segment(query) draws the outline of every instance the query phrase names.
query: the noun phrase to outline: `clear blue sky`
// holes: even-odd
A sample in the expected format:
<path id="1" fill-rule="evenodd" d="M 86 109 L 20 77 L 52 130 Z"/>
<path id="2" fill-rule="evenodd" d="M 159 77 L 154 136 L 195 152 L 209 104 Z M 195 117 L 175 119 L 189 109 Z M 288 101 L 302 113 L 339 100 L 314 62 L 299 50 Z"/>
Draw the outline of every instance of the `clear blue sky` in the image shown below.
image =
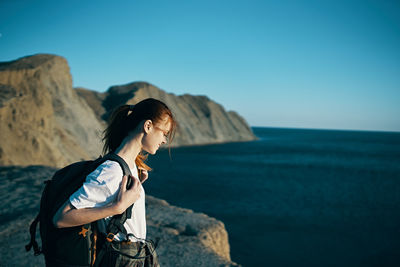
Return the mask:
<path id="1" fill-rule="evenodd" d="M 253 126 L 400 131 L 400 1 L 370 0 L 360 1 L 325 0 L 305 1 L 296 0 L 256 1 L 185 0 L 99 1 L 72 0 L 64 1 L 24 1 L 0 0 L 0 61 L 6 61 L 37 53 L 50 53 L 64 56 L 69 62 L 75 88 L 79 86 L 103 92 L 111 86 L 137 81 L 147 81 L 170 93 L 179 94 L 207 95 L 227 109 L 237 111 Z"/>

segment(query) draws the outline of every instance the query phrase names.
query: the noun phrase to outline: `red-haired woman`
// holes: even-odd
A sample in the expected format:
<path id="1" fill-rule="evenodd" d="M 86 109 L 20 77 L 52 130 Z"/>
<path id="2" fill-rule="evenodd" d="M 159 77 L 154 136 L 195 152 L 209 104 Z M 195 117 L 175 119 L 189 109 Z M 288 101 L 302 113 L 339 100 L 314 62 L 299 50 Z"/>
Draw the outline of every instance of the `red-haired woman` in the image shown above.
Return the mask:
<path id="1" fill-rule="evenodd" d="M 118 163 L 114 161 L 105 161 L 97 169 L 87 176 L 85 183 L 72 195 L 64 206 L 59 209 L 53 220 L 55 226 L 61 228 L 81 225 L 97 221 L 100 232 L 106 233 L 106 226 L 112 216 L 122 213 L 133 204 L 131 218 L 127 219 L 124 224 L 127 234 L 119 233 L 114 238 L 115 242 L 129 239 L 134 246 L 120 247 L 118 249 L 129 255 L 135 255 L 134 248 L 140 249 L 144 246 L 149 246 L 146 239 L 145 194 L 142 184 L 148 177 L 148 171 L 152 170 L 144 163 L 145 157 L 143 151 L 154 155 L 161 145 L 172 140 L 176 127 L 176 122 L 169 108 L 162 102 L 152 98 L 148 98 L 134 105 L 124 105 L 116 109 L 112 115 L 108 126 L 104 133 L 104 153 L 111 152 L 122 158 L 128 165 L 133 177 L 133 182 L 130 188 L 126 188 L 128 177 L 123 175 L 123 171 Z M 118 259 L 119 263 L 128 266 L 158 266 L 156 254 L 148 247 L 144 251 L 153 253 L 139 259 L 127 257 Z M 142 174 L 138 176 L 138 169 Z"/>

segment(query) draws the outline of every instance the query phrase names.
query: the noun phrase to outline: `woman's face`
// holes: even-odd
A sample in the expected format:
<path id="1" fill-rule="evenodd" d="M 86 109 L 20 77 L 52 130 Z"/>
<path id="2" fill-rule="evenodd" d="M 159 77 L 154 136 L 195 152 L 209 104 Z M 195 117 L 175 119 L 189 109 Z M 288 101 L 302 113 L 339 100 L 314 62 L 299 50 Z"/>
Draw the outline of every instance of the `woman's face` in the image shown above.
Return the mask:
<path id="1" fill-rule="evenodd" d="M 159 147 L 167 142 L 167 137 L 171 127 L 171 123 L 168 116 L 166 118 L 158 123 L 153 123 L 150 121 L 146 121 L 145 124 L 145 129 L 147 126 L 147 132 L 144 137 L 143 140 L 143 150 L 153 155 L 156 153 Z"/>

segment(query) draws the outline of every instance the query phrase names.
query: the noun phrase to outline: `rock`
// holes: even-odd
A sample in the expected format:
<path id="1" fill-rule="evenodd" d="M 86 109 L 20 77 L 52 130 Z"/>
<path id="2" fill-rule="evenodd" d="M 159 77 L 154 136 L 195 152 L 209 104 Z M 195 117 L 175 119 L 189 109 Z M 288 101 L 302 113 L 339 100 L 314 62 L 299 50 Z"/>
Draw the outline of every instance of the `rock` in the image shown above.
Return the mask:
<path id="1" fill-rule="evenodd" d="M 161 266 L 227 266 L 238 266 L 231 261 L 228 238 L 227 232 L 223 223 L 204 214 L 194 212 L 190 210 L 169 205 L 166 201 L 149 196 L 146 197 L 148 230 L 149 236 L 153 238 L 160 238 L 159 244 L 157 252 L 160 256 L 160 260 Z"/>
<path id="2" fill-rule="evenodd" d="M 239 266 L 230 260 L 228 235 L 222 222 L 199 213 L 169 205 L 166 201 L 147 196 L 146 201 L 148 232 L 148 238 L 152 239 L 159 238 L 159 243 L 157 249 L 161 266 L 171 266 L 175 267 L 182 266 Z M 44 266 L 43 256 L 34 257 L 32 251 L 26 252 L 24 247 L 29 241 L 29 225 L 36 215 L 39 209 L 40 196 L 44 186 L 43 182 L 52 176 L 56 169 L 42 166 L 35 166 L 23 167 L 9 166 L 0 168 L 0 211 L 0 240 L 1 244 L 0 253 L 2 255 L 1 266 Z"/>
<path id="3" fill-rule="evenodd" d="M 106 110 L 102 104 L 106 95 L 107 94 L 97 92 L 83 88 L 76 88 L 75 89 L 77 93 L 92 109 L 96 117 L 99 121 L 103 123 L 105 129 L 106 123 L 106 122 L 102 117 L 106 112 Z"/>
<path id="4" fill-rule="evenodd" d="M 44 164 L 54 166 L 61 166 L 82 159 L 92 158 L 101 154 L 101 145 L 100 132 L 103 126 L 96 118 L 91 108 L 76 93 L 72 86 L 72 80 L 67 62 L 64 58 L 53 55 L 37 55 L 26 57 L 13 61 L 0 63 L 0 131 L 2 140 L 8 140 L 0 143 L 0 165 L 21 165 Z"/>
<path id="5" fill-rule="evenodd" d="M 72 86 L 72 79 L 67 61 L 63 57 L 45 54 L 39 54 L 18 59 L 14 61 L 0 63 L 0 131 L 2 140 L 8 140 L 0 143 L 0 165 L 20 165 L 24 166 L 39 164 L 60 167 L 79 160 L 95 158 L 101 154 L 102 146 L 101 135 L 106 125 L 105 121 L 114 108 L 122 104 L 134 104 L 146 98 L 151 97 L 164 101 L 172 110 L 179 124 L 175 139 L 171 146 L 192 145 L 240 141 L 247 141 L 256 139 L 246 121 L 236 113 L 232 111 L 226 112 L 223 107 L 205 96 L 194 96 L 186 94 L 179 96 L 165 92 L 146 82 L 137 82 L 119 86 L 113 86 L 105 93 L 99 93 L 81 88 L 74 90 Z"/>
<path id="6" fill-rule="evenodd" d="M 224 108 L 220 105 L 211 100 L 206 96 L 194 96 L 187 94 L 179 96 L 166 92 L 146 82 L 135 82 L 124 85 L 110 87 L 107 92 L 102 94 L 82 88 L 77 89 L 79 95 L 85 99 L 95 112 L 101 119 L 106 120 L 115 107 L 124 104 L 135 104 L 142 100 L 150 97 L 158 99 L 164 102 L 171 109 L 179 124 L 179 126 L 176 137 L 171 146 L 193 145 L 253 140 L 257 139 L 244 119 L 234 111 L 226 112 Z"/>

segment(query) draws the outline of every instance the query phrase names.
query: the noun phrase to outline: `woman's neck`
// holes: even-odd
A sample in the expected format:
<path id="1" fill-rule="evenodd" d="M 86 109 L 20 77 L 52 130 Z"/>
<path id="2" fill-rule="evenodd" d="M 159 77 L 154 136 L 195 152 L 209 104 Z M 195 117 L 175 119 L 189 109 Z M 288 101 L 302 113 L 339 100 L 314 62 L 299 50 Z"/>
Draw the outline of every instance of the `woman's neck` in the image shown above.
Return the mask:
<path id="1" fill-rule="evenodd" d="M 125 160 L 132 170 L 135 165 L 135 160 L 138 155 L 142 149 L 140 140 L 140 136 L 136 136 L 132 138 L 126 138 L 122 143 L 116 150 L 115 153 L 119 156 Z"/>

